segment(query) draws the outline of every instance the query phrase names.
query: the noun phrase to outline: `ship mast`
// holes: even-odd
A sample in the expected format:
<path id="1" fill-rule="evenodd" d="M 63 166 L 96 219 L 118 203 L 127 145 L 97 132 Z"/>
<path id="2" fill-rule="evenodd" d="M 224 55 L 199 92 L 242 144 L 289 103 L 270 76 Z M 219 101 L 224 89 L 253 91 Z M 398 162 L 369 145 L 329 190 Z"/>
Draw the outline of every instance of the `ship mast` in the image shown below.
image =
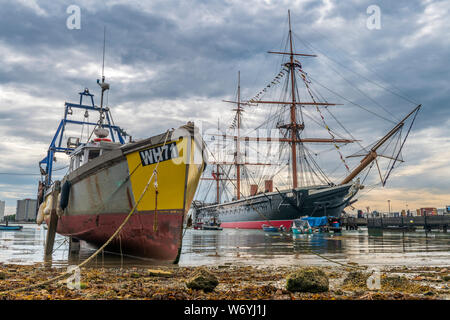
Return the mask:
<path id="1" fill-rule="evenodd" d="M 283 129 L 287 130 L 286 137 L 278 139 L 274 138 L 257 138 L 256 141 L 279 142 L 286 142 L 290 144 L 290 149 L 292 164 L 292 184 L 293 188 L 298 188 L 297 145 L 297 143 L 351 143 L 355 141 L 348 139 L 336 139 L 316 138 L 300 139 L 299 132 L 305 128 L 304 123 L 297 123 L 296 111 L 298 105 L 305 106 L 334 106 L 339 105 L 334 103 L 310 101 L 298 101 L 296 97 L 296 81 L 295 72 L 296 68 L 301 68 L 300 63 L 294 59 L 294 56 L 309 57 L 317 57 L 316 55 L 310 54 L 294 53 L 291 21 L 290 16 L 290 10 L 288 11 L 289 29 L 289 52 L 268 51 L 268 53 L 285 55 L 289 55 L 289 61 L 283 65 L 290 71 L 291 101 L 276 101 L 250 100 L 243 103 L 240 99 L 240 72 L 238 75 L 238 94 L 237 101 L 232 101 L 224 100 L 224 102 L 237 104 L 237 108 L 232 111 L 236 111 L 237 135 L 233 136 L 229 136 L 223 135 L 224 138 L 233 138 L 236 142 L 236 150 L 234 162 L 230 163 L 223 162 L 220 164 L 236 165 L 236 182 L 237 199 L 240 199 L 241 179 L 240 175 L 241 167 L 245 164 L 240 162 L 240 151 L 239 144 L 241 140 L 250 141 L 254 141 L 256 138 L 249 137 L 240 137 L 241 121 L 241 116 L 244 109 L 242 108 L 243 104 L 247 106 L 255 104 L 273 104 L 290 105 L 290 115 L 288 123 L 277 125 L 277 129 Z M 272 165 L 261 163 L 244 163 L 251 165 Z"/>
<path id="2" fill-rule="evenodd" d="M 291 78 L 292 100 L 292 104 L 290 108 L 290 114 L 291 122 L 290 126 L 291 136 L 291 143 L 292 163 L 292 167 L 293 189 L 297 188 L 298 180 L 297 175 L 297 171 L 296 142 L 295 142 L 297 135 L 296 107 L 295 90 L 295 82 L 294 71 L 295 73 L 294 59 L 292 41 L 292 35 L 290 15 L 290 10 L 288 10 L 289 30 L 290 52 L 290 67 Z"/>
<path id="3" fill-rule="evenodd" d="M 237 109 L 235 110 L 237 113 L 237 129 L 236 150 L 235 162 L 236 170 L 236 186 L 237 198 L 239 201 L 240 197 L 240 184 L 241 186 L 240 177 L 240 135 L 241 119 L 241 115 L 242 109 L 240 99 L 240 71 L 238 71 L 238 83 L 237 104 Z"/>
<path id="4" fill-rule="evenodd" d="M 216 173 L 215 171 L 216 179 L 216 201 L 218 205 L 220 202 L 220 177 L 221 175 L 220 168 L 219 164 L 216 164 Z M 218 126 L 217 128 L 219 134 L 220 127 L 219 118 L 218 121 Z M 216 152 L 218 155 L 219 149 L 218 151 L 219 147 L 217 144 L 216 148 Z"/>
<path id="5" fill-rule="evenodd" d="M 287 102 L 286 104 L 291 104 L 290 111 L 290 123 L 278 127 L 287 129 L 290 133 L 291 154 L 292 164 L 292 185 L 294 189 L 298 187 L 297 155 L 298 131 L 304 129 L 304 125 L 302 122 L 301 124 L 297 123 L 296 114 L 296 106 L 299 104 L 309 104 L 320 105 L 314 102 L 308 103 L 297 102 L 295 93 L 296 91 L 295 64 L 294 55 L 300 56 L 304 56 L 315 57 L 315 55 L 311 55 L 294 53 L 293 48 L 292 29 L 291 27 L 290 10 L 288 10 L 289 32 L 289 38 L 290 52 L 275 52 L 269 51 L 269 53 L 289 55 L 290 62 L 284 65 L 289 69 L 290 73 L 291 91 L 291 102 Z M 261 101 L 254 101 L 257 103 L 281 103 L 283 102 Z"/>

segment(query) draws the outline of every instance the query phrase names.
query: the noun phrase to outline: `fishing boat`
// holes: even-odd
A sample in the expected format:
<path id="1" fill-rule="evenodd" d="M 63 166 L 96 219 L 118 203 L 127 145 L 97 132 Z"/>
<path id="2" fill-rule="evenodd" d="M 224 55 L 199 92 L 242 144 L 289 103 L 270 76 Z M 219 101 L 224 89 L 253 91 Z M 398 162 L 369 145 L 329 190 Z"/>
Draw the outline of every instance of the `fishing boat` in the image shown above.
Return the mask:
<path id="1" fill-rule="evenodd" d="M 196 217 L 193 226 L 195 230 L 214 230 L 219 231 L 224 229 L 221 226 L 221 222 L 213 217 L 210 218 L 209 221 L 203 221 Z"/>
<path id="2" fill-rule="evenodd" d="M 110 108 L 103 106 L 104 92 L 110 88 L 103 75 L 101 82 L 97 81 L 101 88 L 101 106 L 94 105 L 94 95 L 87 89 L 79 93 L 80 97 L 79 103 L 65 103 L 64 115 L 47 151 L 47 155 L 39 164 L 42 175 L 39 185 L 39 210 L 37 219 L 38 225 L 44 221 L 48 226 L 56 211 L 56 233 L 101 246 L 111 237 L 132 211 L 133 213 L 116 238 L 108 245 L 107 250 L 134 256 L 176 262 L 181 250 L 183 223 L 192 201 L 201 175 L 206 166 L 206 159 L 203 149 L 203 140 L 193 122 L 174 129 L 136 141 L 121 128 L 114 123 Z M 59 180 L 54 180 L 52 176 L 56 153 L 65 153 L 69 158 L 70 162 L 67 173 Z M 67 125 L 80 125 L 88 128 L 87 138 L 68 136 L 66 145 L 62 144 Z M 74 110 L 81 110 L 84 114 L 84 122 L 71 118 Z M 89 122 L 89 112 L 99 116 L 97 122 Z M 88 99 L 88 103 L 83 105 L 83 99 Z M 128 135 L 129 142 L 124 141 Z"/>
<path id="3" fill-rule="evenodd" d="M 210 186 L 205 190 L 214 190 L 211 186 L 215 184 L 216 193 L 214 201 L 206 200 L 208 192 L 200 193 L 196 201 L 204 204 L 195 206 L 196 216 L 215 217 L 222 221 L 221 226 L 225 228 L 260 229 L 265 225 L 276 227 L 283 225 L 288 229 L 292 227 L 292 221 L 303 216 L 318 217 L 339 217 L 344 209 L 355 202 L 369 171 L 376 165 L 384 186 L 393 168 L 402 161 L 401 152 L 421 105 L 416 105 L 402 120 L 395 122 L 388 119 L 393 125 L 392 129 L 377 141 L 364 147 L 335 116 L 333 108 L 342 104 L 329 102 L 314 86 L 316 81 L 304 70 L 303 62 L 318 55 L 295 52 L 290 15 L 288 11 L 289 30 L 284 49 L 268 52 L 280 56 L 282 61 L 279 71 L 266 87 L 249 99 L 241 100 L 240 71 L 238 77 L 237 94 L 235 100 L 223 100 L 234 105 L 232 120 L 225 133 L 221 132 L 218 124 L 217 132 L 204 136 L 205 141 L 215 143 L 208 149 L 213 160 L 202 178 Z M 323 152 L 336 152 L 333 156 L 338 165 L 345 171 L 343 177 L 332 177 L 317 162 L 322 151 L 316 153 L 311 146 L 324 149 Z M 245 111 L 251 119 L 262 111 L 258 125 L 244 131 L 243 121 Z M 344 146 L 357 144 L 362 148 L 358 152 L 345 156 L 343 152 Z M 379 159 L 391 161 L 385 175 L 380 174 Z M 350 157 L 362 157 L 361 162 L 352 168 L 348 162 Z M 339 132 L 329 125 L 326 114 L 339 126 Z M 277 151 L 270 157 L 271 145 Z M 251 156 L 252 149 L 261 150 L 256 152 L 256 156 Z M 313 127 L 313 132 L 307 132 L 308 127 Z M 261 130 L 268 133 L 263 137 Z"/>

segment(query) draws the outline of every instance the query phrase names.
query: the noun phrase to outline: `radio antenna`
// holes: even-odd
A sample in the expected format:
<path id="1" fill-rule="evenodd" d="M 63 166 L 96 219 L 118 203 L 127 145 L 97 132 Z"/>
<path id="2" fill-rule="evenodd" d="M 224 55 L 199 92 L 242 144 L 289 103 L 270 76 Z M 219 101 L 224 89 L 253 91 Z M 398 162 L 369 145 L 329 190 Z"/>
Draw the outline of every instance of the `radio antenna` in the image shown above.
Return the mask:
<path id="1" fill-rule="evenodd" d="M 104 96 L 104 92 L 109 89 L 109 84 L 105 82 L 104 69 L 105 56 L 106 38 L 106 26 L 104 26 L 104 35 L 103 48 L 102 69 L 102 76 L 101 83 L 99 79 L 97 79 L 97 82 L 101 88 L 101 95 L 100 112 L 99 127 L 101 130 L 103 123 L 104 114 L 103 104 Z"/>
<path id="2" fill-rule="evenodd" d="M 105 53 L 106 37 L 106 26 L 104 26 L 104 36 L 103 47 L 103 51 L 102 68 L 102 81 L 104 78 L 104 67 L 105 57 Z"/>

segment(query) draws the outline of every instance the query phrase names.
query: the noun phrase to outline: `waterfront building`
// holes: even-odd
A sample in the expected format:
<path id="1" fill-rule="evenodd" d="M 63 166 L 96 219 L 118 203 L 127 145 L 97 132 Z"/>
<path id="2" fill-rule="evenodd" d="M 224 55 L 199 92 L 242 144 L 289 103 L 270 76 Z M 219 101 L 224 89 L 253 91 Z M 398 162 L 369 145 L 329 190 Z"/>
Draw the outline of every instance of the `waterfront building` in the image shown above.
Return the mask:
<path id="1" fill-rule="evenodd" d="M 35 199 L 25 199 L 21 200 L 17 200 L 17 204 L 16 211 L 15 221 L 34 221 L 36 220 L 37 208 L 37 200 Z"/>

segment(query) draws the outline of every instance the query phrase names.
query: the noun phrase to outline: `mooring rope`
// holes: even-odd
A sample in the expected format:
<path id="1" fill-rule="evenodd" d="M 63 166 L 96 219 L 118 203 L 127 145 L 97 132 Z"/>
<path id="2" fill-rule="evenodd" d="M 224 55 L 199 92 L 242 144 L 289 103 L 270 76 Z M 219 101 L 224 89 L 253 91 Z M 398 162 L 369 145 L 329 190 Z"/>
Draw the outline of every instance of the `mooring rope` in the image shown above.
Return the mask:
<path id="1" fill-rule="evenodd" d="M 301 248 L 323 259 L 328 261 L 348 268 L 352 268 L 356 269 L 365 270 L 365 268 L 363 267 L 350 265 L 348 264 L 342 263 L 330 258 L 328 258 L 316 252 L 311 249 L 304 247 L 300 245 Z"/>
<path id="2" fill-rule="evenodd" d="M 61 280 L 73 273 L 75 269 L 79 269 L 87 264 L 101 252 L 103 252 L 104 248 L 111 243 L 111 242 L 120 232 L 126 224 L 136 210 L 143 197 L 147 191 L 153 178 L 157 173 L 157 169 L 159 165 L 162 155 L 161 153 L 156 164 L 155 168 L 146 185 L 138 200 L 135 204 L 132 209 L 122 223 L 110 238 L 92 255 L 79 264 L 74 268 L 63 273 L 58 276 L 52 278 L 29 286 L 15 289 L 11 290 L 1 291 L 0 294 L 14 293 L 29 290 L 37 287 L 44 286 L 56 281 Z M 168 129 L 163 145 L 165 145 L 170 131 Z M 134 173 L 137 168 L 132 172 Z"/>

